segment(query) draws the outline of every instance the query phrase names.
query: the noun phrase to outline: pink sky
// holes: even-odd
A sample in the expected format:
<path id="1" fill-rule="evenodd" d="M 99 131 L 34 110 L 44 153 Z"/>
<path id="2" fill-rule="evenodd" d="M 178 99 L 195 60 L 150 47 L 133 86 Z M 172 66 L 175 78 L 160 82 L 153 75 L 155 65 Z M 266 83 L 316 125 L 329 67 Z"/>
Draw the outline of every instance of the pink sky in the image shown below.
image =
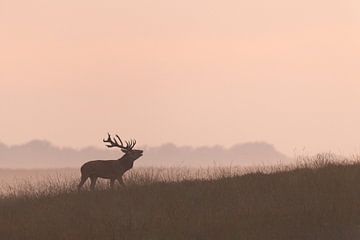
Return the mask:
<path id="1" fill-rule="evenodd" d="M 309 152 L 330 151 L 352 153 L 360 153 L 360 4 L 353 0 L 318 0 L 290 1 L 286 0 L 220 1 L 203 0 L 181 1 L 156 0 L 152 1 L 91 1 L 0 0 L 0 141 L 9 144 L 18 144 L 33 139 L 47 139 L 58 145 L 80 147 L 90 145 L 102 146 L 101 139 L 109 131 L 118 133 L 126 138 L 135 137 L 140 144 L 157 145 L 167 142 L 183 145 L 230 145 L 250 141 L 266 141 L 272 143 L 281 151 L 290 155 L 304 148 Z"/>

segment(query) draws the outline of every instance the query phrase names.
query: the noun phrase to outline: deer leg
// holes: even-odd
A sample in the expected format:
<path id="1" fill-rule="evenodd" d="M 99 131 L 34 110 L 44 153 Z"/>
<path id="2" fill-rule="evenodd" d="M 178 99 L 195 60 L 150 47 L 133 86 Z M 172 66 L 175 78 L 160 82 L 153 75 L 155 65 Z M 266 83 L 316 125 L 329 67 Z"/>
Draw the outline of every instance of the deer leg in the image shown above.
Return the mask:
<path id="1" fill-rule="evenodd" d="M 95 185 L 96 183 L 97 177 L 90 177 L 91 182 L 90 187 L 91 190 L 94 190 L 95 189 Z"/>
<path id="2" fill-rule="evenodd" d="M 124 184 L 122 176 L 121 176 L 117 178 L 118 183 L 119 181 L 120 186 L 125 187 L 125 184 Z"/>
<path id="3" fill-rule="evenodd" d="M 114 185 L 115 179 L 110 179 L 110 188 L 113 189 L 114 187 Z"/>
<path id="4" fill-rule="evenodd" d="M 86 181 L 88 177 L 87 176 L 83 176 L 82 174 L 80 182 L 78 186 L 78 190 L 79 192 L 81 188 Z"/>

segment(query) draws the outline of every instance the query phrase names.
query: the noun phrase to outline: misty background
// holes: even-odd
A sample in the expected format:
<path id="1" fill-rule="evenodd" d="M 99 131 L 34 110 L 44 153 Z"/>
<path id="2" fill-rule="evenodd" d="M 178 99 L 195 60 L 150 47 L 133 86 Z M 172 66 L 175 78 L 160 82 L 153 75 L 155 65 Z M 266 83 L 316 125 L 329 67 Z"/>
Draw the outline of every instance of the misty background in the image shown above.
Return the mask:
<path id="1" fill-rule="evenodd" d="M 164 144 L 156 147 L 142 146 L 137 146 L 135 148 L 144 150 L 144 156 L 137 160 L 135 164 L 136 167 L 210 167 L 224 166 L 222 167 L 239 166 L 268 165 L 287 162 L 289 158 L 275 149 L 274 146 L 264 142 L 252 142 L 250 143 L 237 144 L 229 148 L 225 148 L 219 145 L 198 147 L 184 146 L 177 146 L 171 143 Z M 120 149 L 112 149 L 93 147 L 89 147 L 78 149 L 66 147 L 58 147 L 45 140 L 34 140 L 21 145 L 15 145 L 9 146 L 0 142 L 0 168 L 64 168 L 68 167 L 73 168 L 79 168 L 85 161 L 100 159 L 119 159 L 123 154 Z"/>
<path id="2" fill-rule="evenodd" d="M 260 141 L 272 143 L 283 153 L 291 156 L 295 148 L 304 148 L 312 154 L 330 151 L 352 154 L 360 151 L 360 80 L 359 62 L 360 56 L 360 5 L 358 0 L 307 0 L 299 1 L 277 0 L 270 1 L 262 0 L 245 1 L 239 0 L 188 0 L 178 1 L 158 0 L 120 1 L 66 0 L 60 1 L 28 0 L 0 0 L 0 141 L 10 145 L 17 145 L 36 139 L 46 139 L 60 147 L 69 146 L 81 149 L 87 146 L 103 147 L 98 138 L 108 131 L 121 134 L 125 139 L 136 138 L 139 145 L 159 146 L 167 141 L 182 146 L 190 145 L 197 148 L 188 151 L 202 152 L 200 146 L 224 145 L 223 154 L 235 151 L 231 146 L 237 143 Z M 241 153 L 239 158 L 213 159 L 207 161 L 246 161 Z M 152 147 L 146 157 L 152 156 Z M 86 155 L 86 159 L 99 157 Z M 180 155 L 187 151 L 181 148 Z M 210 146 L 209 151 L 217 152 Z M 144 158 L 142 162 L 152 162 Z"/>

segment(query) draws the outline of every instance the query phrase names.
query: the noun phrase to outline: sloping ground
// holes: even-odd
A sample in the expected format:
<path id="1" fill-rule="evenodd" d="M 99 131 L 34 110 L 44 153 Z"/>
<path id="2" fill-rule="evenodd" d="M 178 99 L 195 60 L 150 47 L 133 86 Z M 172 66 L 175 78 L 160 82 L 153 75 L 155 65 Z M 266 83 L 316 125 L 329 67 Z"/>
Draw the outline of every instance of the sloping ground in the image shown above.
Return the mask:
<path id="1" fill-rule="evenodd" d="M 304 168 L 267 174 L 255 173 L 234 177 L 226 177 L 215 180 L 198 180 L 168 183 L 162 182 L 132 186 L 116 191 L 77 192 L 67 188 L 59 188 L 59 192 L 50 191 L 35 195 L 30 195 L 3 197 L 0 201 L 0 239 L 15 240 L 33 239 L 40 240 L 71 240 L 160 239 L 305 239 L 360 239 L 358 228 L 360 224 L 360 164 L 328 164 L 317 168 Z"/>

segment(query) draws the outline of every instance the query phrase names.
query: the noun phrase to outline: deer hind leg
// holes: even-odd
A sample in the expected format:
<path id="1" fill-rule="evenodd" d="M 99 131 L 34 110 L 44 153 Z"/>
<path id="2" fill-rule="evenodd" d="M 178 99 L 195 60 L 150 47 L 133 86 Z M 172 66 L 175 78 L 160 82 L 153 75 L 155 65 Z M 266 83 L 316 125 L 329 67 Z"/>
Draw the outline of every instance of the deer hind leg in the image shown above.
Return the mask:
<path id="1" fill-rule="evenodd" d="M 88 177 L 83 175 L 81 177 L 80 183 L 78 185 L 78 190 L 80 191 L 82 186 L 83 186 L 86 181 Z"/>
<path id="2" fill-rule="evenodd" d="M 95 189 L 95 185 L 96 183 L 97 177 L 91 176 L 90 179 L 91 180 L 90 189 L 93 190 Z"/>
<path id="3" fill-rule="evenodd" d="M 110 179 L 110 188 L 113 189 L 114 187 L 115 179 Z"/>

